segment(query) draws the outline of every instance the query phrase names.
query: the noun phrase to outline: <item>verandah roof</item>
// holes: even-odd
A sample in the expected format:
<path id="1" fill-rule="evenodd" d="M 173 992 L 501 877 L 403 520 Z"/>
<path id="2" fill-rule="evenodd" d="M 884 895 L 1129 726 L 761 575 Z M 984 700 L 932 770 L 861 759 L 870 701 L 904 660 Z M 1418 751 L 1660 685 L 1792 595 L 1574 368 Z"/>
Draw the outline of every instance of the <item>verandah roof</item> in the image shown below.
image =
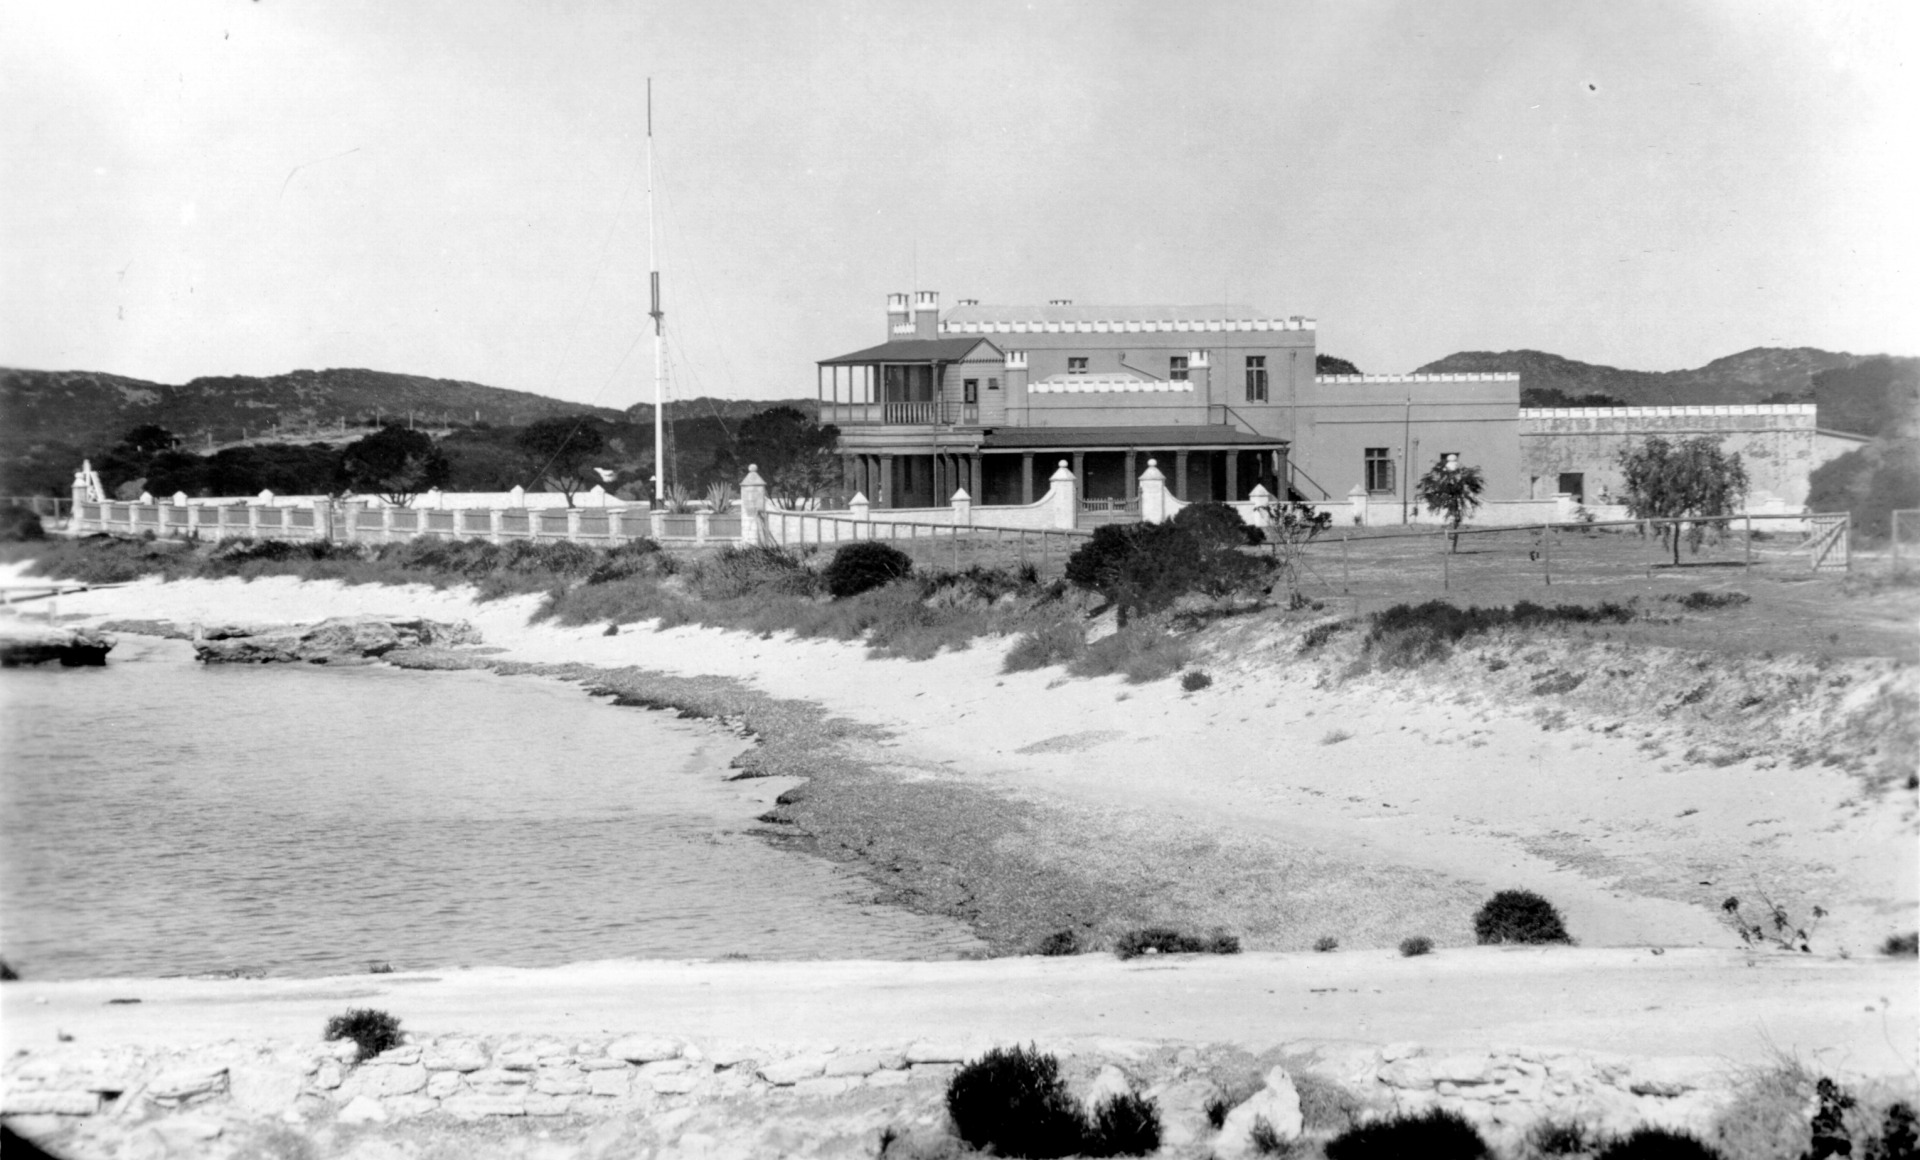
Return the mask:
<path id="1" fill-rule="evenodd" d="M 1165 449 L 1185 447 L 1210 447 L 1283 448 L 1289 446 L 1288 440 L 1256 435 L 1219 424 L 1187 425 L 1092 427 L 998 427 L 982 434 L 981 450 L 1072 449 Z"/>
<path id="2" fill-rule="evenodd" d="M 978 346 L 985 345 L 998 356 L 999 352 L 991 343 L 977 337 L 942 339 L 915 339 L 891 341 L 884 344 L 818 362 L 820 366 L 838 366 L 919 363 L 948 363 L 961 361 Z"/>

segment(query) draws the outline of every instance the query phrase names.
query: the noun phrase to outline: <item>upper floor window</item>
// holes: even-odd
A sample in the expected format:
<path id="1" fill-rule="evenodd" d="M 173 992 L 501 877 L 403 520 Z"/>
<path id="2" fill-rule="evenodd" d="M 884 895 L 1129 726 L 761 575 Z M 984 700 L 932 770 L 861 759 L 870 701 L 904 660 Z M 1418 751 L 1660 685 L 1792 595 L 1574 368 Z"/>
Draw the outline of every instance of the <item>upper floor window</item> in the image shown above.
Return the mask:
<path id="1" fill-rule="evenodd" d="M 1263 403 L 1268 401 L 1268 375 L 1265 356 L 1248 356 L 1246 362 L 1246 401 L 1252 403 Z"/>
<path id="2" fill-rule="evenodd" d="M 1189 356 L 1176 355 L 1170 357 L 1169 363 L 1170 367 L 1169 376 L 1170 381 L 1189 381 Z"/>
<path id="3" fill-rule="evenodd" d="M 967 404 L 976 404 L 978 400 L 978 379 L 974 378 L 963 379 L 963 401 Z"/>
<path id="4" fill-rule="evenodd" d="M 987 381 L 989 391 L 996 391 L 1000 389 L 1000 380 L 996 377 L 990 377 Z"/>
<path id="5" fill-rule="evenodd" d="M 1068 374 L 1088 374 L 1088 357 L 1068 357 Z"/>
<path id="6" fill-rule="evenodd" d="M 1394 464 L 1390 456 L 1390 448 L 1365 448 L 1364 455 L 1365 485 L 1368 492 L 1376 494 L 1391 494 L 1395 491 Z"/>

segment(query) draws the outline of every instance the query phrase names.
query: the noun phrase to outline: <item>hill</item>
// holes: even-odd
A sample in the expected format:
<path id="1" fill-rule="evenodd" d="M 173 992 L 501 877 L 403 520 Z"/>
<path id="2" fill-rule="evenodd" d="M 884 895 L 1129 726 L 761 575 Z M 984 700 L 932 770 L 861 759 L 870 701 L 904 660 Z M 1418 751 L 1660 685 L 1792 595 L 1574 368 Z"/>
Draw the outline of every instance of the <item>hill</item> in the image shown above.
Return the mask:
<path id="1" fill-rule="evenodd" d="M 497 425 L 521 425 L 541 418 L 588 413 L 616 420 L 620 412 L 469 382 L 352 368 L 295 371 L 267 377 L 235 376 L 202 377 L 177 386 L 94 372 L 0 369 L 0 415 L 5 415 L 7 444 L 57 443 L 84 446 L 109 444 L 134 426 L 155 423 L 181 436 L 188 444 L 227 443 L 276 425 L 283 429 L 325 429 L 414 412 L 429 420 L 481 421 Z"/>
<path id="2" fill-rule="evenodd" d="M 1587 363 L 1536 350 L 1459 352 L 1417 368 L 1418 373 L 1519 372 L 1523 392 L 1557 391 L 1570 398 L 1594 394 L 1608 395 L 1630 406 L 1711 405 L 1812 400 L 1813 376 L 1823 371 L 1852 366 L 1866 357 L 1811 348 L 1771 348 L 1760 347 L 1723 357 L 1698 368 L 1659 372 L 1639 371 Z"/>
<path id="3" fill-rule="evenodd" d="M 666 405 L 667 419 L 671 422 L 694 419 L 717 419 L 725 423 L 735 422 L 772 408 L 792 407 L 817 420 L 819 412 L 819 401 L 811 398 L 798 398 L 771 400 L 757 399 L 729 399 L 701 396 L 690 399 L 669 399 Z M 654 407 L 649 401 L 628 407 L 625 412 L 628 421 L 635 423 L 652 423 Z"/>

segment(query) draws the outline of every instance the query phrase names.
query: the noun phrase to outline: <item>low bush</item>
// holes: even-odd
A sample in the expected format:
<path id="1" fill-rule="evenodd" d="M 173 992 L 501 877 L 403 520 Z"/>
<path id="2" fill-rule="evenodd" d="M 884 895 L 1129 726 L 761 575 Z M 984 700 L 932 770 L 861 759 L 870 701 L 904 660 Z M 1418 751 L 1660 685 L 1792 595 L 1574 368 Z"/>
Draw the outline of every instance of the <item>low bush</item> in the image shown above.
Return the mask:
<path id="1" fill-rule="evenodd" d="M 1330 936 L 1322 936 L 1315 941 L 1313 948 L 1316 952 L 1327 953 L 1338 949 L 1339 943 L 1337 939 Z"/>
<path id="2" fill-rule="evenodd" d="M 46 538 L 41 518 L 32 509 L 23 505 L 6 504 L 0 506 L 0 541 L 40 541 Z"/>
<path id="3" fill-rule="evenodd" d="M 1065 576 L 1070 583 L 1098 592 L 1114 609 L 1123 627 L 1134 616 L 1149 615 L 1169 609 L 1177 599 L 1192 592 L 1218 598 L 1258 584 L 1272 566 L 1265 559 L 1248 555 L 1171 521 L 1158 524 L 1112 524 L 1096 528 L 1093 536 L 1068 559 Z"/>
<path id="4" fill-rule="evenodd" d="M 1362 1101 L 1345 1087 L 1310 1071 L 1302 1070 L 1291 1074 L 1299 1100 L 1304 1129 L 1316 1133 L 1337 1133 L 1348 1129 L 1358 1122 L 1364 1110 Z"/>
<path id="5" fill-rule="evenodd" d="M 1224 503 L 1208 502 L 1190 504 L 1180 509 L 1171 522 L 1207 544 L 1222 548 L 1233 548 L 1263 543 L 1264 539 L 1260 529 L 1245 522 L 1236 509 Z"/>
<path id="6" fill-rule="evenodd" d="M 1012 1157 L 1050 1158 L 1067 1156 L 1079 1151 L 1084 1129 L 1083 1116 L 1059 1074 L 1057 1058 L 1031 1047 L 992 1048 L 984 1056 L 961 1067 L 949 1082 L 946 1098 L 948 1112 L 958 1136 L 975 1149 L 992 1148 L 997 1154 Z"/>
<path id="7" fill-rule="evenodd" d="M 1642 1127 L 1625 1136 L 1606 1142 L 1595 1155 L 1595 1160 L 1721 1160 L 1721 1154 L 1691 1134 L 1662 1128 Z"/>
<path id="8" fill-rule="evenodd" d="M 1582 1121 L 1549 1119 L 1535 1123 L 1523 1137 L 1524 1154 L 1531 1157 L 1585 1157 L 1599 1146 L 1599 1136 Z"/>
<path id="9" fill-rule="evenodd" d="M 1329 746 L 1343 742 L 1352 738 L 1354 734 L 1347 730 L 1335 728 L 1323 735 L 1318 744 Z"/>
<path id="10" fill-rule="evenodd" d="M 349 1039 L 359 1046 L 358 1060 L 365 1061 L 401 1044 L 400 1021 L 386 1012 L 373 1009 L 351 1009 L 344 1014 L 330 1018 L 326 1026 L 324 1038 L 329 1041 Z"/>
<path id="11" fill-rule="evenodd" d="M 1063 929 L 1044 936 L 1036 946 L 1036 953 L 1042 956 L 1052 957 L 1071 956 L 1081 954 L 1083 947 L 1082 940 L 1076 931 L 1069 929 Z"/>
<path id="12" fill-rule="evenodd" d="M 1266 1156 L 1283 1156 L 1288 1150 L 1288 1142 L 1282 1139 L 1270 1121 L 1265 1116 L 1256 1116 L 1249 1129 L 1248 1139 L 1254 1154 Z"/>
<path id="13" fill-rule="evenodd" d="M 1662 596 L 1661 600 L 1672 602 L 1687 610 L 1703 611 L 1734 607 L 1749 603 L 1751 598 L 1747 593 L 1731 592 L 1718 593 L 1700 590 L 1685 594 L 1667 594 Z"/>
<path id="14" fill-rule="evenodd" d="M 1126 932 L 1115 943 L 1115 954 L 1123 961 L 1148 954 L 1182 954 L 1195 953 L 1218 954 L 1239 954 L 1242 948 L 1237 936 L 1220 932 L 1205 936 L 1192 935 L 1167 927 L 1149 927 Z"/>
<path id="15" fill-rule="evenodd" d="M 1019 635 L 1006 655 L 1002 666 L 1003 672 L 1011 673 L 1067 664 L 1079 658 L 1086 649 L 1086 628 L 1078 619 L 1060 617 L 1050 619 Z"/>
<path id="16" fill-rule="evenodd" d="M 1426 936 L 1411 936 L 1401 941 L 1398 948 L 1400 953 L 1405 957 L 1416 957 L 1430 954 L 1434 947 L 1432 939 Z"/>
<path id="17" fill-rule="evenodd" d="M 1198 670 L 1191 670 L 1182 674 L 1181 683 L 1183 690 L 1190 692 L 1200 691 L 1211 686 L 1213 681 L 1209 674 Z"/>
<path id="18" fill-rule="evenodd" d="M 779 595 L 812 596 L 821 580 L 792 553 L 780 547 L 756 546 L 729 546 L 699 561 L 690 570 L 690 587 L 702 600 L 721 601 L 752 595 Z"/>
<path id="19" fill-rule="evenodd" d="M 1122 674 L 1129 683 L 1144 683 L 1169 677 L 1187 665 L 1192 658 L 1191 646 L 1156 623 L 1143 621 L 1131 624 L 1087 646 L 1081 654 L 1069 662 L 1068 669 L 1074 676 L 1089 677 Z"/>
<path id="20" fill-rule="evenodd" d="M 1144 1096 L 1132 1092 L 1110 1096 L 1097 1105 L 1088 1119 L 1081 1147 L 1082 1154 L 1089 1156 L 1143 1156 L 1158 1151 L 1161 1140 L 1161 1123 L 1159 1113 L 1153 1102 Z"/>
<path id="21" fill-rule="evenodd" d="M 910 558 L 903 552 L 889 544 L 875 541 L 862 541 L 843 545 L 837 549 L 823 576 L 828 593 L 836 599 L 843 599 L 885 585 L 910 574 L 913 566 Z"/>
<path id="22" fill-rule="evenodd" d="M 1909 932 L 1905 934 L 1889 936 L 1881 945 L 1879 953 L 1891 957 L 1913 957 L 1920 956 L 1920 933 Z"/>
<path id="23" fill-rule="evenodd" d="M 1304 634 L 1299 649 L 1300 654 L 1308 653 L 1324 646 L 1333 636 L 1354 626 L 1354 622 L 1350 620 L 1335 620 L 1315 625 Z"/>
<path id="24" fill-rule="evenodd" d="M 1349 1128 L 1326 1142 L 1325 1149 L 1326 1160 L 1398 1160 L 1415 1157 L 1425 1160 L 1477 1160 L 1492 1156 L 1492 1151 L 1474 1127 L 1457 1113 L 1441 1109 L 1432 1109 L 1416 1115 L 1402 1114 Z"/>
<path id="25" fill-rule="evenodd" d="M 1474 917 L 1476 940 L 1481 945 L 1514 943 L 1521 944 L 1570 944 L 1572 940 L 1565 928 L 1560 914 L 1548 900 L 1530 891 L 1507 890 L 1498 892 L 1481 907 Z"/>

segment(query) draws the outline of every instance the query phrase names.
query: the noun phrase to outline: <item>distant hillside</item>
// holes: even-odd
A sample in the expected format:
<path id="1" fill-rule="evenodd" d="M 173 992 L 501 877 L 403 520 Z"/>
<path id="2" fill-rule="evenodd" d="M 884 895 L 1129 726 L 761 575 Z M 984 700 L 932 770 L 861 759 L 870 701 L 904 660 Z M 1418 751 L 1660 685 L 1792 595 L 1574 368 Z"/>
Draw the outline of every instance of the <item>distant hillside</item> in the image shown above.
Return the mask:
<path id="1" fill-rule="evenodd" d="M 410 410 L 433 420 L 482 421 L 496 425 L 521 425 L 541 418 L 588 413 L 616 420 L 621 412 L 473 383 L 359 369 L 300 370 L 268 377 L 232 376 L 198 378 L 178 386 L 95 372 L 0 369 L 0 410 L 6 447 L 47 443 L 86 447 L 110 444 L 132 427 L 148 423 L 166 427 L 192 444 L 231 441 L 278 423 L 281 428 L 323 428 L 376 416 L 403 416 Z"/>
<path id="2" fill-rule="evenodd" d="M 819 412 L 819 400 L 808 398 L 771 400 L 755 399 L 725 399 L 703 396 L 685 400 L 668 400 L 666 406 L 668 421 L 702 418 L 717 418 L 726 422 L 733 422 L 775 407 L 792 407 L 817 420 Z M 651 424 L 655 407 L 649 401 L 628 407 L 624 413 L 630 422 Z"/>
<path id="3" fill-rule="evenodd" d="M 1812 400 L 1813 376 L 1821 371 L 1852 366 L 1867 357 L 1808 348 L 1756 348 L 1712 361 L 1696 369 L 1659 372 L 1637 371 L 1581 362 L 1538 350 L 1460 352 L 1417 368 L 1419 373 L 1520 372 L 1522 391 L 1553 390 L 1573 397 L 1592 394 L 1610 395 L 1628 405 L 1705 405 Z"/>

